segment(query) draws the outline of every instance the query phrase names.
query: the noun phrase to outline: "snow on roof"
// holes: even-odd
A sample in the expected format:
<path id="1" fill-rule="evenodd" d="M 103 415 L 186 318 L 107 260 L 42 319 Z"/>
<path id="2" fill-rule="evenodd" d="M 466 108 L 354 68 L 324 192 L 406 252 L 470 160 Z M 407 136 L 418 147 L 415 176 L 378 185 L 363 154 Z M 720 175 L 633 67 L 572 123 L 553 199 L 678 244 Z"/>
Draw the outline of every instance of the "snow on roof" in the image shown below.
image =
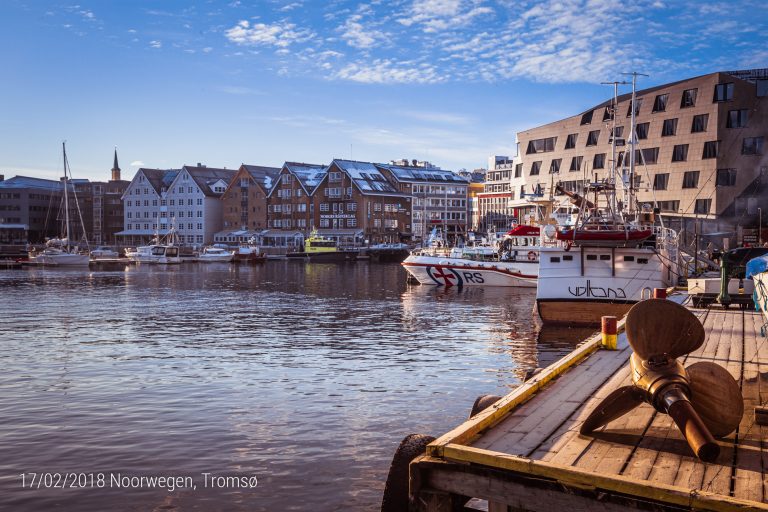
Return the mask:
<path id="1" fill-rule="evenodd" d="M 291 162 L 287 162 L 283 165 L 297 178 L 308 193 L 311 193 L 320 183 L 326 174 L 327 167 L 323 165 Z"/>
<path id="2" fill-rule="evenodd" d="M 16 176 L 0 182 L 0 188 L 20 188 L 18 189 L 29 188 L 40 189 L 54 191 L 59 191 L 63 189 L 61 182 L 57 181 L 31 177 L 21 176 Z"/>
<path id="3" fill-rule="evenodd" d="M 381 172 L 374 163 L 343 160 L 335 159 L 333 162 L 338 168 L 347 173 L 353 181 L 363 193 L 370 192 L 398 192 Z"/>
<path id="4" fill-rule="evenodd" d="M 467 179 L 449 170 L 437 169 L 430 169 L 422 167 L 402 166 L 387 164 L 375 164 L 379 168 L 388 170 L 400 181 L 451 182 L 466 183 Z"/>

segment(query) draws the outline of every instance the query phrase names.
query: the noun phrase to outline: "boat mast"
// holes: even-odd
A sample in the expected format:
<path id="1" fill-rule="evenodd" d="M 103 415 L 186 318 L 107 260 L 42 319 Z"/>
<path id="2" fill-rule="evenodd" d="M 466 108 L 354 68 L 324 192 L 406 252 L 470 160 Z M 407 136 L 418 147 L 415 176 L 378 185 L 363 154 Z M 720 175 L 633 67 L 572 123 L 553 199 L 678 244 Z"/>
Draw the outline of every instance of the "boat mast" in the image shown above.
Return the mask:
<path id="1" fill-rule="evenodd" d="M 62 142 L 63 152 L 64 176 L 64 197 L 65 219 L 66 240 L 67 240 L 66 246 L 67 248 L 67 252 L 69 252 L 70 246 L 70 225 L 69 216 L 68 193 L 67 159 L 66 154 L 65 141 Z"/>
<path id="2" fill-rule="evenodd" d="M 611 205 L 614 228 L 616 225 L 617 215 L 616 190 L 617 178 L 616 155 L 616 120 L 618 108 L 618 85 L 629 85 L 628 81 L 615 81 L 611 82 L 600 82 L 604 85 L 613 85 L 614 91 L 613 101 L 611 106 L 612 112 L 611 147 L 611 173 L 609 183 L 613 185 L 613 192 L 611 196 Z"/>
<path id="3" fill-rule="evenodd" d="M 630 215 L 634 212 L 634 199 L 633 195 L 634 187 L 634 180 L 635 156 L 637 140 L 636 133 L 636 81 L 638 76 L 650 76 L 641 73 L 634 72 L 630 73 L 624 73 L 622 74 L 632 76 L 632 92 L 630 108 L 631 108 L 630 155 L 629 188 L 628 206 Z"/>

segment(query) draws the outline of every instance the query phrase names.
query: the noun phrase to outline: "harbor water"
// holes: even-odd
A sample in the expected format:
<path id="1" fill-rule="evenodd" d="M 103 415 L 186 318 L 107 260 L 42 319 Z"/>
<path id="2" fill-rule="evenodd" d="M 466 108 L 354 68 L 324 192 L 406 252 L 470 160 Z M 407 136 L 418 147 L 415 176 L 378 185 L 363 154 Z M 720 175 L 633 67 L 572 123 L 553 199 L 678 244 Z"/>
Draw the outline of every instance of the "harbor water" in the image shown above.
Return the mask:
<path id="1" fill-rule="evenodd" d="M 583 331 L 537 331 L 534 322 L 535 289 L 497 288 L 449 289 L 407 285 L 405 272 L 398 264 L 311 264 L 289 261 L 272 261 L 260 266 L 186 264 L 174 267 L 136 266 L 117 271 L 28 269 L 0 271 L 2 314 L 0 369 L 0 510 L 198 510 L 297 511 L 378 510 L 391 457 L 400 440 L 409 433 L 441 434 L 465 420 L 474 399 L 481 394 L 506 394 L 532 369 L 547 365 L 571 350 L 587 334 Z"/>

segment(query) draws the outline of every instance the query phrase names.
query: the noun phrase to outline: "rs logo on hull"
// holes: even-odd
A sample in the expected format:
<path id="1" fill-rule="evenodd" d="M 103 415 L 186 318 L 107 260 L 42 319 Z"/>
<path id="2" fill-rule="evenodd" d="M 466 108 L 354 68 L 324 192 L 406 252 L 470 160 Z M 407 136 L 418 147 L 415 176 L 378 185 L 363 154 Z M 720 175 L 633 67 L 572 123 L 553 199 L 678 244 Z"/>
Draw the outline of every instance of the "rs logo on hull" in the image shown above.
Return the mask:
<path id="1" fill-rule="evenodd" d="M 433 267 L 429 266 L 425 268 L 429 277 L 439 286 L 444 286 L 448 287 L 455 286 L 463 286 L 465 283 L 470 284 L 482 284 L 485 282 L 481 272 L 472 272 L 462 271 L 460 272 L 450 268 L 446 268 L 438 265 Z"/>

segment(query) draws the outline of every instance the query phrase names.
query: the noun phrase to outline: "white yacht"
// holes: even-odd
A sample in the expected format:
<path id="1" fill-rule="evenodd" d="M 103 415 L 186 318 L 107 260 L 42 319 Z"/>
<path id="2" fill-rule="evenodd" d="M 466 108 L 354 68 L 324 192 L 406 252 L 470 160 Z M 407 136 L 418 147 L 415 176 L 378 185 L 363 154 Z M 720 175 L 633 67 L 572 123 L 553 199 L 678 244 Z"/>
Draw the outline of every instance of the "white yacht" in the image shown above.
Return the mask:
<path id="1" fill-rule="evenodd" d="M 235 252 L 221 247 L 213 246 L 208 246 L 203 249 L 202 253 L 199 254 L 198 261 L 203 262 L 230 262 L 234 260 Z"/>

